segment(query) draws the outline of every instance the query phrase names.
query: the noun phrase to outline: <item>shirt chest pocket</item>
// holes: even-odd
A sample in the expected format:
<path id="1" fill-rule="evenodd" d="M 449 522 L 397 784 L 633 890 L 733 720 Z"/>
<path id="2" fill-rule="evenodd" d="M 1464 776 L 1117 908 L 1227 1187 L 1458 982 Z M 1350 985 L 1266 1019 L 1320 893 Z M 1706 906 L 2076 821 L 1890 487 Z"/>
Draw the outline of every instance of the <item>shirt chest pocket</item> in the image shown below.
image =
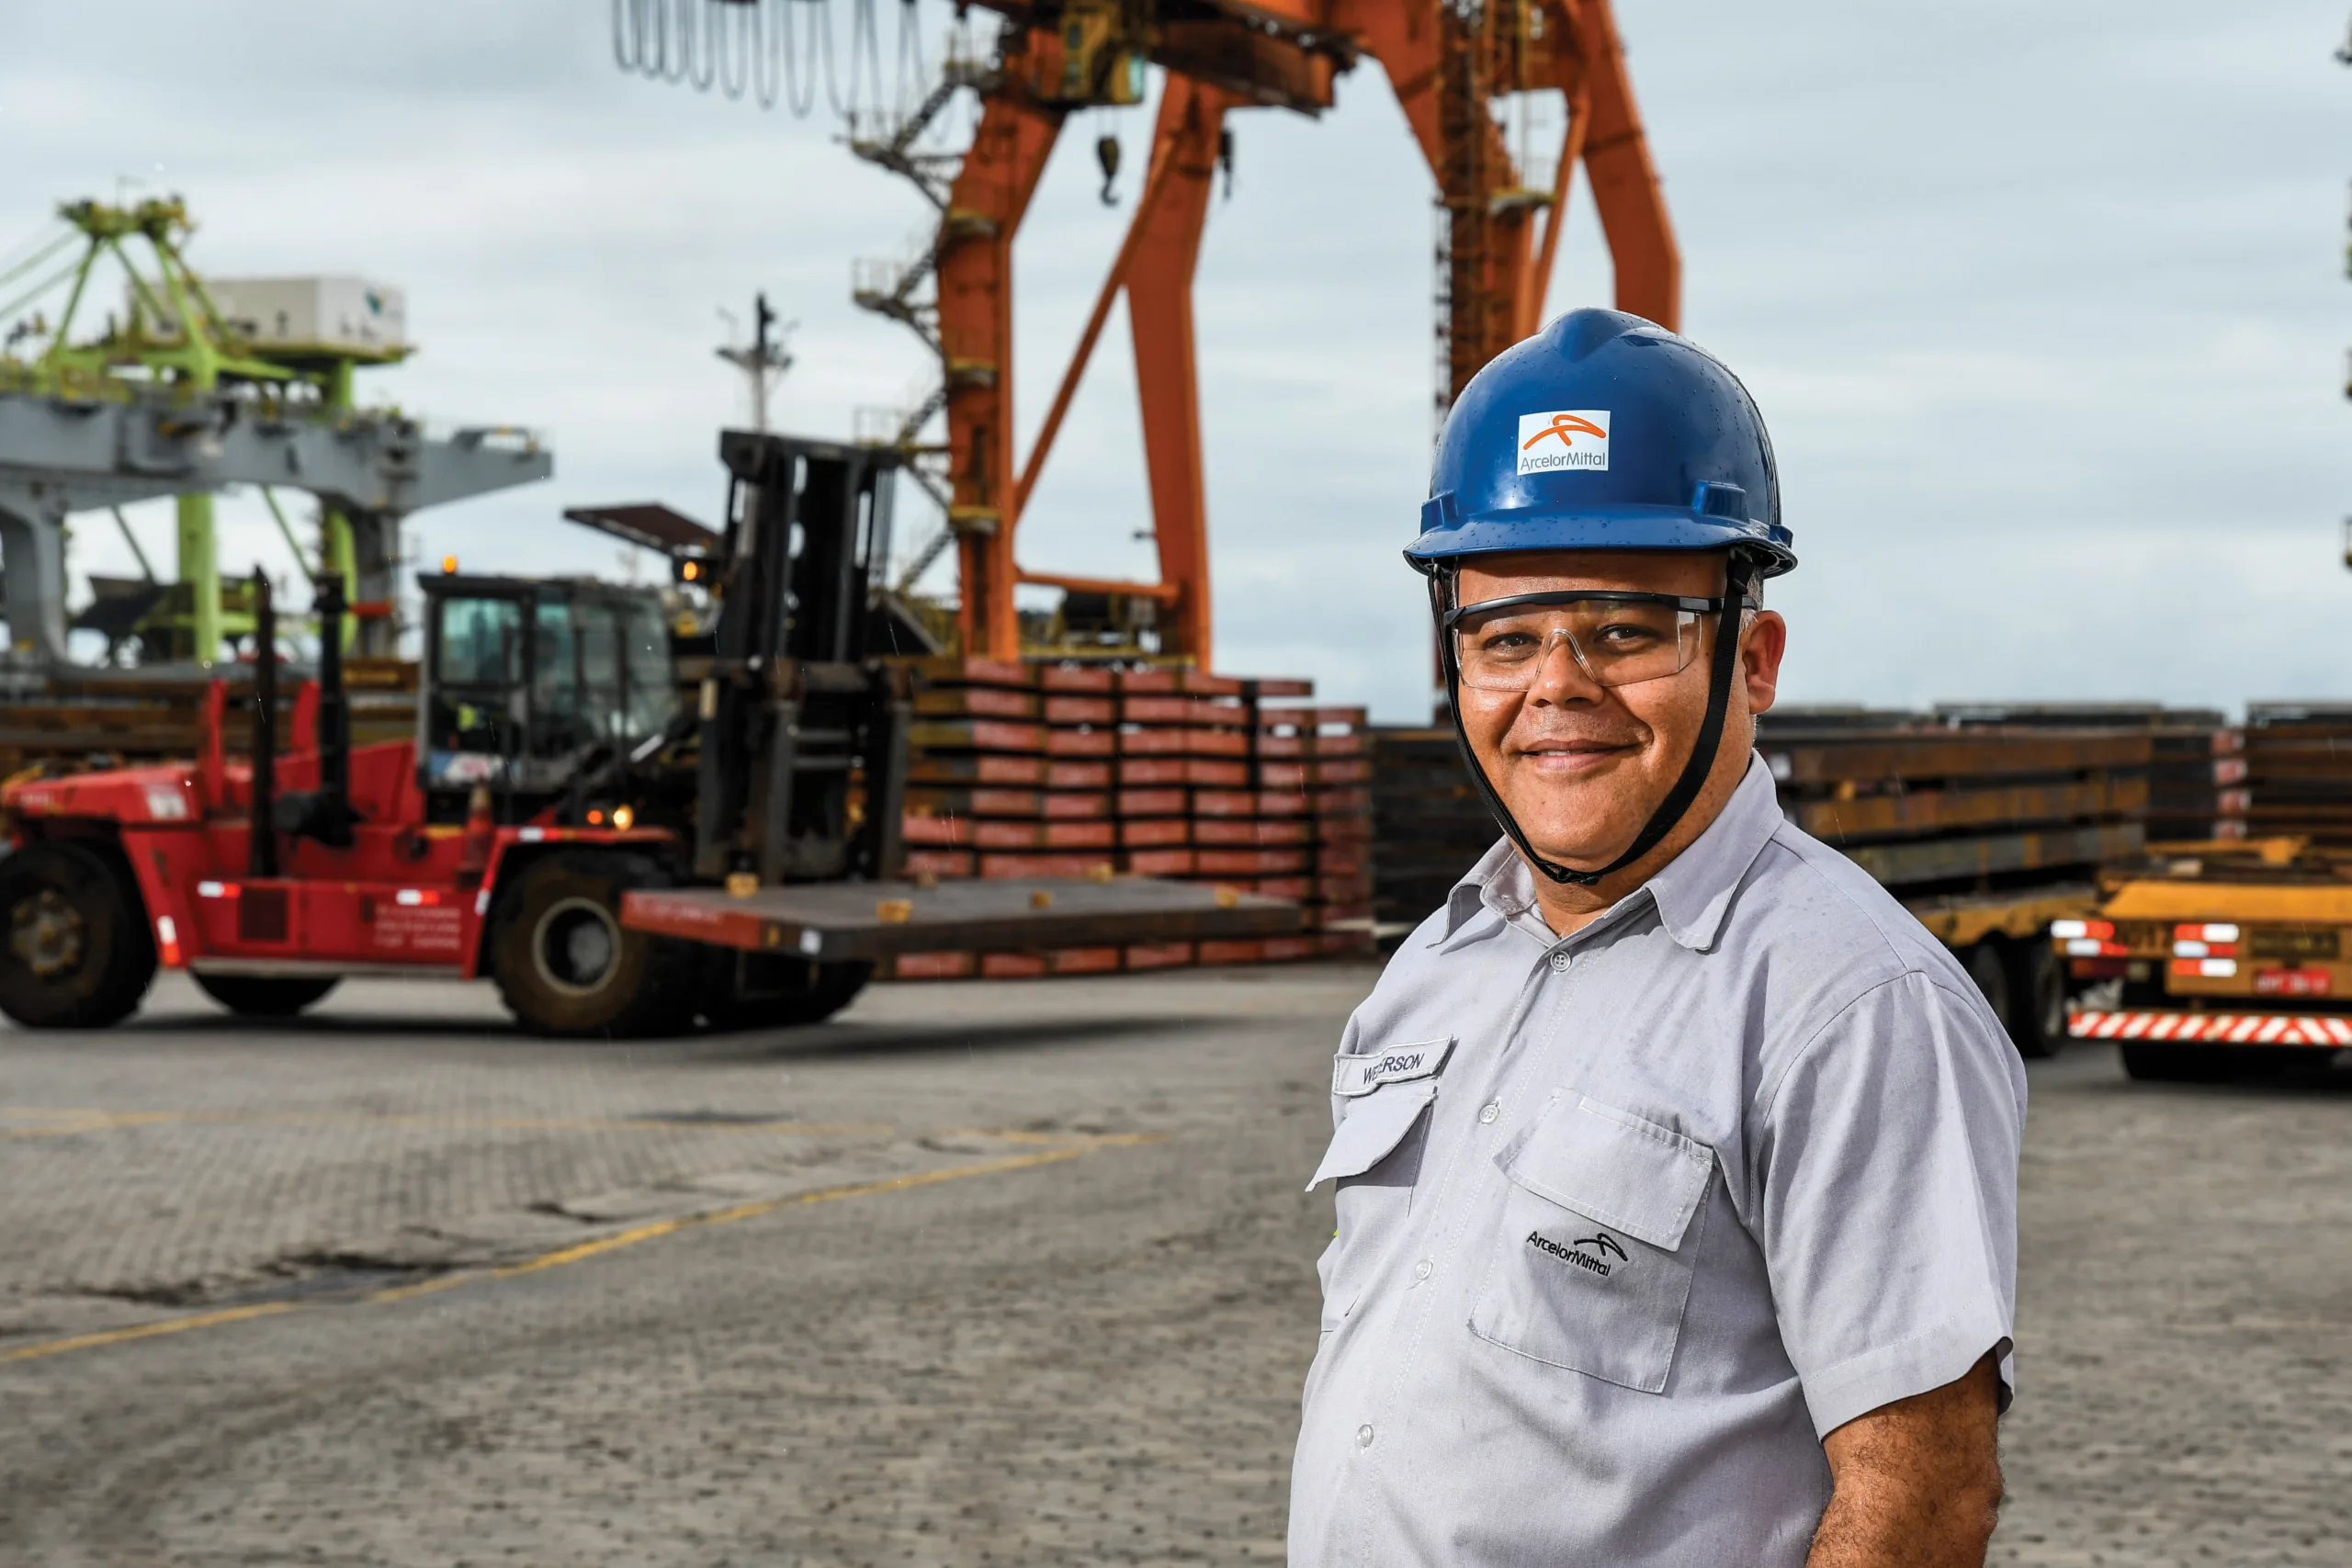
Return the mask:
<path id="1" fill-rule="evenodd" d="M 1703 1229 L 1702 1209 L 1713 1169 L 1712 1150 L 1679 1134 L 1568 1090 L 1560 1092 L 1517 1146 L 1498 1158 L 1507 1180 L 1499 1235 L 1473 1304 L 1470 1332 L 1516 1354 L 1643 1392 L 1662 1393 L 1668 1380 Z"/>

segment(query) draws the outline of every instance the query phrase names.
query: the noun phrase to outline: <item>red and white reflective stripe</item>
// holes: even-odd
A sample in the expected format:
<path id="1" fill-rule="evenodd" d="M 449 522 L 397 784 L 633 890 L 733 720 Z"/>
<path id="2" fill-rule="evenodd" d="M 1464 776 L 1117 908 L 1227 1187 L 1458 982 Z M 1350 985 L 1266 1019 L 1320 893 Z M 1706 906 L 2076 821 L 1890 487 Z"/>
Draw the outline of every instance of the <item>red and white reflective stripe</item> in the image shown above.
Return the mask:
<path id="1" fill-rule="evenodd" d="M 2233 1043 L 2269 1043 L 2352 1047 L 2352 1015 L 2282 1014 L 2218 1014 L 2164 1011 L 2084 1011 L 2069 1013 L 2069 1033 L 2075 1038 L 2164 1041 L 2201 1041 Z"/>

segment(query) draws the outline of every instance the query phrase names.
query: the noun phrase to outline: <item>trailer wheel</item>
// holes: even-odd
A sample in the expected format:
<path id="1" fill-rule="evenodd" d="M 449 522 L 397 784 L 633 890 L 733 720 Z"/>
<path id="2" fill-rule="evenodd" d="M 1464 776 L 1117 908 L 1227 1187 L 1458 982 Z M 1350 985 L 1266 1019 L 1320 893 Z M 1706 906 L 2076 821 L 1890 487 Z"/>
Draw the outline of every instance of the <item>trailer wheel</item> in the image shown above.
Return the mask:
<path id="1" fill-rule="evenodd" d="M 2126 1075 L 2138 1081 L 2208 1084 L 2222 1084 L 2242 1079 L 2268 1079 L 2289 1075 L 2299 1068 L 2323 1066 L 2333 1053 L 2314 1048 L 2244 1045 L 2213 1045 L 2126 1042 L 2120 1046 Z"/>
<path id="2" fill-rule="evenodd" d="M 546 1035 L 621 1037 L 643 1035 L 683 1025 L 689 1015 L 675 944 L 619 925 L 621 895 L 630 889 L 666 886 L 669 880 L 655 862 L 639 855 L 593 852 L 560 854 L 532 864 L 499 899 L 492 940 L 492 972 L 503 1000 L 527 1031 Z"/>
<path id="3" fill-rule="evenodd" d="M 2067 999 L 2064 978 L 2056 955 L 2045 940 L 2010 943 L 2006 975 L 2008 1007 L 2003 1016 L 2011 1038 L 2022 1055 L 2032 1060 L 2056 1057 L 2067 1043 Z"/>
<path id="4" fill-rule="evenodd" d="M 208 974 L 199 971 L 194 976 L 198 987 L 234 1014 L 260 1018 L 291 1018 L 334 991 L 341 976 L 294 976 Z"/>
<path id="5" fill-rule="evenodd" d="M 127 869 L 112 857 L 83 845 L 60 840 L 37 843 L 0 860 L 0 1011 L 23 1025 L 39 1028 L 104 1028 L 136 1011 L 155 973 L 157 959 L 141 901 Z"/>
<path id="6" fill-rule="evenodd" d="M 1963 963 L 1970 978 L 1978 987 L 1991 1011 L 2007 1028 L 2010 1012 L 2009 966 L 1997 939 L 1987 937 L 1970 946 L 1965 953 Z"/>
<path id="7" fill-rule="evenodd" d="M 738 989 L 735 975 L 726 974 L 713 992 L 726 997 L 724 1000 L 705 1004 L 704 1014 L 713 1028 L 722 1030 L 798 1027 L 820 1022 L 846 1007 L 870 981 L 875 965 L 870 962 L 814 963 L 786 960 L 777 967 L 787 964 L 793 973 L 761 978 L 775 980 L 778 988 L 744 995 Z"/>
<path id="8" fill-rule="evenodd" d="M 2128 1077 L 2139 1081 L 2205 1084 L 2226 1083 L 2234 1074 L 2233 1047 L 2125 1041 L 2121 1045 L 2121 1058 Z"/>

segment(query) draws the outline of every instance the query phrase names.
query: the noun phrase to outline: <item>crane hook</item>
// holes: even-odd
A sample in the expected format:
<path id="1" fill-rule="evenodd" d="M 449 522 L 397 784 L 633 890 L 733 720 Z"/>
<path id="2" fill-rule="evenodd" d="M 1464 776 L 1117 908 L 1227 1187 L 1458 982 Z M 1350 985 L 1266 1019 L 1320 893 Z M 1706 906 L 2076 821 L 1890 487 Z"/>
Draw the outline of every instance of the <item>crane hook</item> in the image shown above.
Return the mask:
<path id="1" fill-rule="evenodd" d="M 1117 205 L 1114 186 L 1120 164 L 1121 152 L 1120 143 L 1115 136 L 1106 134 L 1099 139 L 1096 151 L 1103 179 L 1100 197 L 1105 207 Z"/>

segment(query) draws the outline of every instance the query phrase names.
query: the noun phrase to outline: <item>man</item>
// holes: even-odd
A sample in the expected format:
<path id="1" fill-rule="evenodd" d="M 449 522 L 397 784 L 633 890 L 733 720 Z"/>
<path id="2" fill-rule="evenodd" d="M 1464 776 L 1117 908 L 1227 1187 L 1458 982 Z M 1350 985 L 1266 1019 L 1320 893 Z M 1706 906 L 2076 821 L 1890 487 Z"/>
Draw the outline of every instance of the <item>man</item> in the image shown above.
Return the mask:
<path id="1" fill-rule="evenodd" d="M 1759 604 L 1760 581 L 1795 566 L 1762 417 L 1731 372 L 1693 344 L 1634 316 L 1581 310 L 1498 358 L 1468 387 L 1447 423 L 1411 563 L 1428 576 L 1456 728 L 1472 774 L 1507 834 L 1404 945 L 1346 1031 L 1334 1072 L 1335 1135 L 1314 1181 L 1337 1180 L 1338 1230 L 1320 1264 L 1325 1305 L 1295 1469 L 1289 1561 L 1297 1568 L 1640 1564 L 1908 1568 L 1982 1564 L 1999 1495 L 1994 1427 L 2011 1388 L 2016 1178 L 2025 1087 L 2017 1056 L 1959 965 L 1866 874 L 1781 819 L 1753 720 L 1772 703 L 1786 627 Z"/>

